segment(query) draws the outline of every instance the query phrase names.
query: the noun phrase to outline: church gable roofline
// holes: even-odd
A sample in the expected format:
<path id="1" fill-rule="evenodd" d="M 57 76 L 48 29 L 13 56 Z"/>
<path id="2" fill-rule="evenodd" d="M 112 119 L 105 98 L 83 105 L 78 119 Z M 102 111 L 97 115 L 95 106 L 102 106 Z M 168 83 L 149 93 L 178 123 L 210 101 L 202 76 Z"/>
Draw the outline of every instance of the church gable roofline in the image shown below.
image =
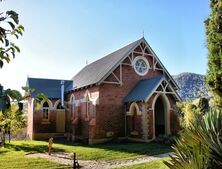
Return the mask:
<path id="1" fill-rule="evenodd" d="M 86 66 L 78 73 L 72 78 L 75 84 L 74 89 L 78 89 L 84 87 L 95 84 L 101 84 L 129 55 L 131 53 L 142 43 L 144 43 L 149 51 L 155 59 L 156 61 L 156 65 L 158 64 L 163 69 L 164 73 L 168 78 L 167 78 L 170 82 L 175 90 L 179 90 L 179 87 L 172 77 L 166 69 L 152 49 L 147 42 L 144 37 L 140 39 L 110 54 L 109 54 L 102 58 Z"/>
<path id="2" fill-rule="evenodd" d="M 123 57 L 128 54 L 131 49 L 136 47 L 139 43 L 142 40 L 140 39 L 136 41 L 119 49 L 118 50 L 103 57 L 97 60 L 86 66 L 81 70 L 72 78 L 75 84 L 74 89 L 76 88 L 76 89 L 90 85 L 95 84 L 99 84 L 104 77 L 105 76 L 109 73 L 112 68 L 116 66 Z"/>

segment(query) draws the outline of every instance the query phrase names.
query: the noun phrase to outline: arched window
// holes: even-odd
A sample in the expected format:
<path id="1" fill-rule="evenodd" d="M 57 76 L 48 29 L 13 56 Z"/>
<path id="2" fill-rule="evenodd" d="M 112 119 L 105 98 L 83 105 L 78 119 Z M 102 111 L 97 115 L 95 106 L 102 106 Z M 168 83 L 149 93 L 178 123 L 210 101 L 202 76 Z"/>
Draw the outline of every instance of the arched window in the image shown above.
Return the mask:
<path id="1" fill-rule="evenodd" d="M 61 104 L 61 102 L 59 102 L 56 108 L 59 109 L 64 109 Z"/>
<path id="2" fill-rule="evenodd" d="M 57 100 L 54 105 L 54 108 L 57 109 L 63 109 L 65 108 L 61 105 L 61 101 L 59 100 Z"/>
<path id="3" fill-rule="evenodd" d="M 70 97 L 69 102 L 69 104 L 74 104 L 75 100 L 75 97 L 73 93 Z"/>
<path id="4" fill-rule="evenodd" d="M 88 118 L 89 117 L 89 113 L 90 109 L 89 111 L 90 107 L 90 103 L 89 96 L 87 93 L 86 98 L 86 114 L 85 118 Z"/>
<path id="5" fill-rule="evenodd" d="M 70 106 L 71 118 L 75 117 L 74 116 L 75 110 L 75 98 L 73 94 L 72 94 L 70 98 Z"/>
<path id="6" fill-rule="evenodd" d="M 43 120 L 49 120 L 49 106 L 48 102 L 44 102 L 42 106 L 43 114 Z"/>
<path id="7" fill-rule="evenodd" d="M 137 124 L 136 120 L 137 122 L 138 115 L 141 115 L 141 110 L 140 112 L 139 107 L 137 103 L 135 102 L 134 102 L 130 104 L 129 111 L 127 114 L 128 115 L 129 129 L 130 132 L 135 132 L 137 127 L 137 125 L 135 124 Z"/>

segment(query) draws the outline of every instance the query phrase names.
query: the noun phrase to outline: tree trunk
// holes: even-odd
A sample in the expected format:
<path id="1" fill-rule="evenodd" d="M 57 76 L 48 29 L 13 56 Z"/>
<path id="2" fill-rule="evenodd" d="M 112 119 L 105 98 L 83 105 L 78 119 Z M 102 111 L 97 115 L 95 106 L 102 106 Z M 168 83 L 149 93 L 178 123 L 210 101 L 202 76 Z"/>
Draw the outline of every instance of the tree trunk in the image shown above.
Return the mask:
<path id="1" fill-rule="evenodd" d="M 8 136 L 9 142 L 10 144 L 11 135 L 9 130 Z"/>
<path id="2" fill-rule="evenodd" d="M 2 135 L 2 144 L 4 148 L 5 145 L 5 132 L 3 130 Z"/>

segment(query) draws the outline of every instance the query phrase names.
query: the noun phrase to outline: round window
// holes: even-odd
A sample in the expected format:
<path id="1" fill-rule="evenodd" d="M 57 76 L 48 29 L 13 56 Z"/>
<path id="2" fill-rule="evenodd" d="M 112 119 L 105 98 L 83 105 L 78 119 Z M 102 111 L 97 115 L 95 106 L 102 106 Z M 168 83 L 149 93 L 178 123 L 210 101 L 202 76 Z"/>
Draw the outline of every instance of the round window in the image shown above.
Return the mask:
<path id="1" fill-rule="evenodd" d="M 147 74 L 149 70 L 149 64 L 146 58 L 142 56 L 138 56 L 134 59 L 133 63 L 134 69 L 138 75 L 139 75 L 143 76 Z"/>

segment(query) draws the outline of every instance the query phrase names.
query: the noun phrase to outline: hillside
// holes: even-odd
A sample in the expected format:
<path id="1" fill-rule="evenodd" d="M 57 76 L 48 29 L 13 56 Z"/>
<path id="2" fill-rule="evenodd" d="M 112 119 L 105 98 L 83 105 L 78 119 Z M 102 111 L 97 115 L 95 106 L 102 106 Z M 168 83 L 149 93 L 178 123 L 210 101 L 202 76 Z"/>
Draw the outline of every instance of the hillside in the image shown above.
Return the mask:
<path id="1" fill-rule="evenodd" d="M 173 77 L 179 86 L 181 90 L 178 91 L 179 94 L 184 101 L 187 97 L 188 100 L 192 100 L 199 97 L 209 97 L 209 94 L 207 86 L 204 81 L 204 75 L 197 74 L 193 73 L 181 73 L 181 74 L 173 76 Z"/>

